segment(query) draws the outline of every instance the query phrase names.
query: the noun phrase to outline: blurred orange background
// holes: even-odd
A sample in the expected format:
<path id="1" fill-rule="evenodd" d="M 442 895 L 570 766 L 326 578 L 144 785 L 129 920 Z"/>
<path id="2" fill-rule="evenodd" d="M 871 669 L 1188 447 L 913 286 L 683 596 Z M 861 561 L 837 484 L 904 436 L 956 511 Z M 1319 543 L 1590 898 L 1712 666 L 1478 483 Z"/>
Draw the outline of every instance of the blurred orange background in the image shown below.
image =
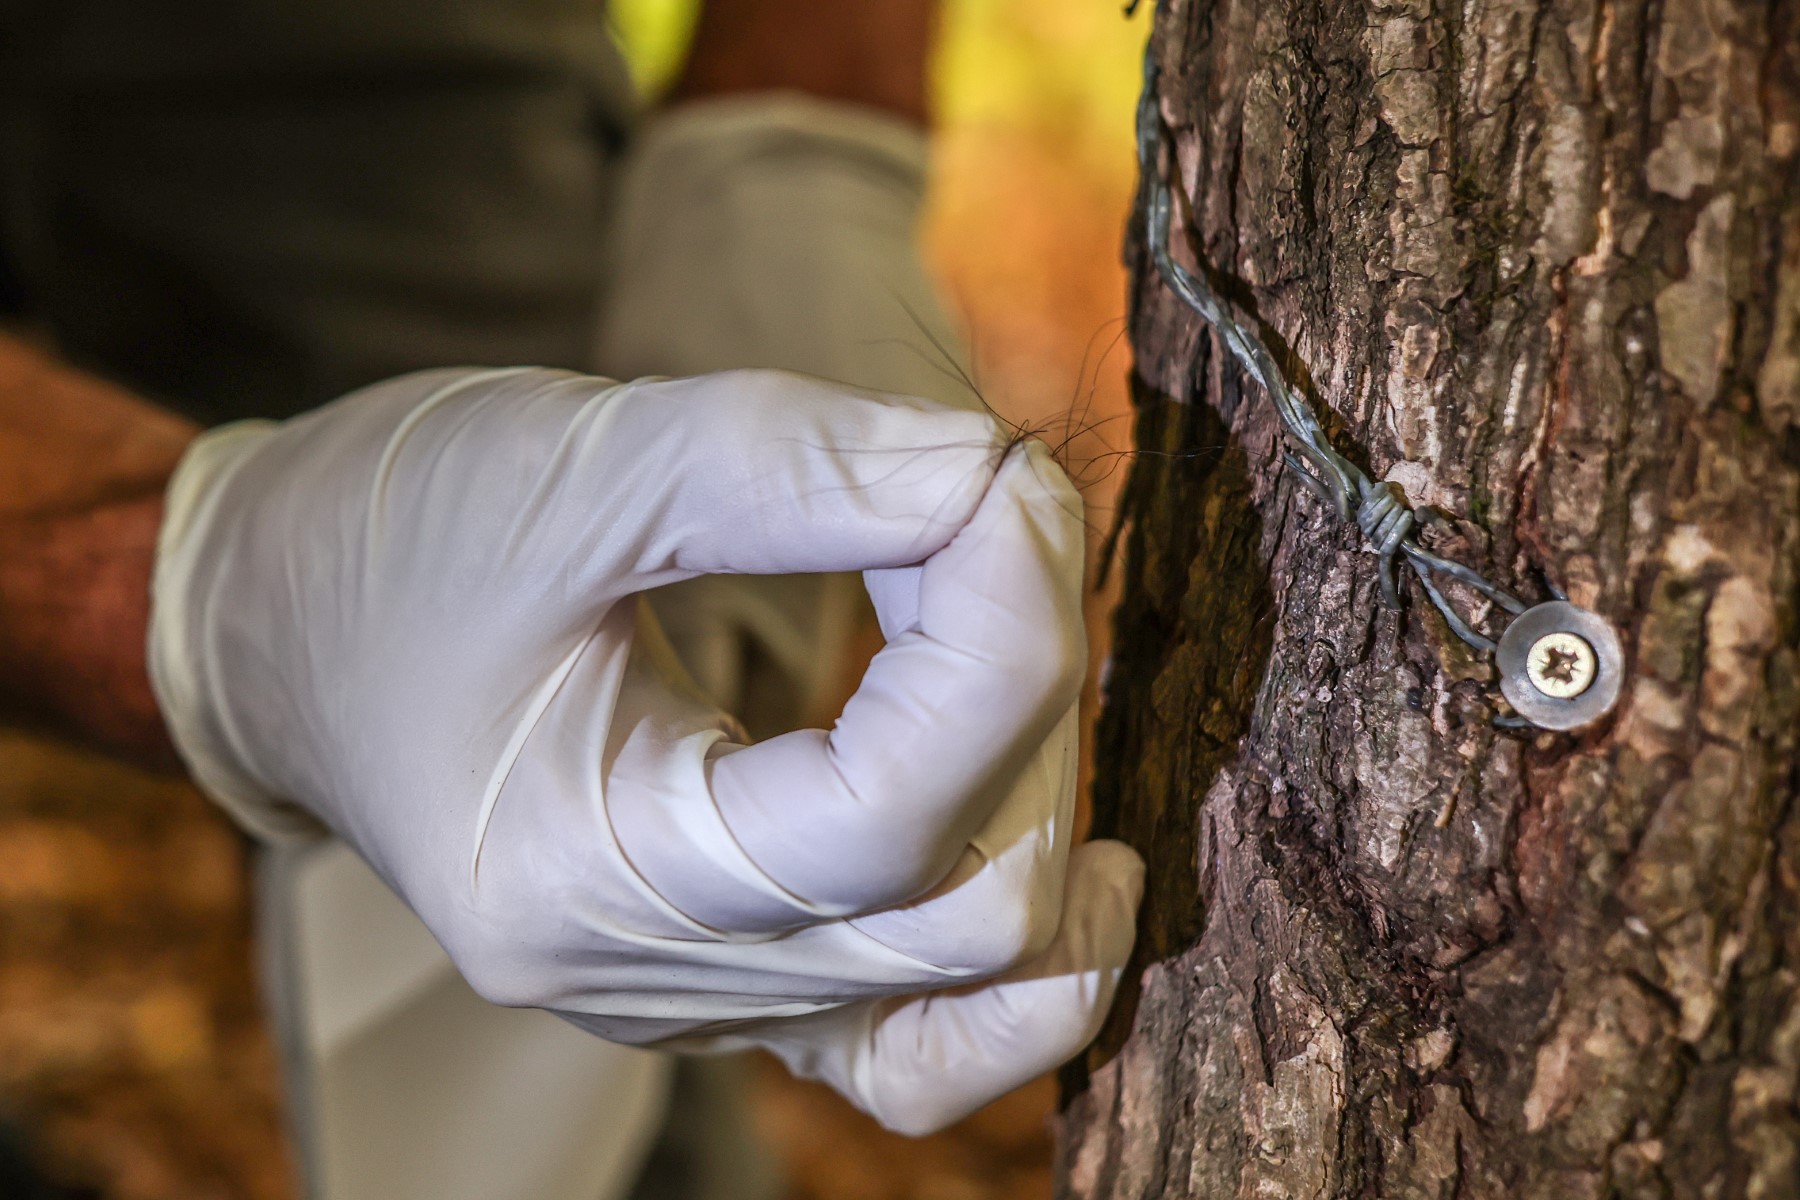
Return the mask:
<path id="1" fill-rule="evenodd" d="M 292 1200 L 273 1057 L 252 979 L 244 859 L 236 834 L 191 790 L 13 734 L 0 734 L 0 1106 L 0 1117 L 29 1128 L 57 1172 L 116 1200 Z M 1117 255 L 1134 176 L 1129 128 L 1146 19 L 1128 20 L 1112 0 L 947 0 L 935 80 L 938 125 L 933 183 L 924 237 L 930 260 L 969 333 L 982 393 L 1006 417 L 1065 445 L 1065 463 L 1083 484 L 1096 544 L 1110 522 L 1122 462 L 1107 451 L 1127 444 L 1122 274 Z M 1055 1087 L 1043 1079 L 943 1134 L 918 1142 L 887 1135 L 823 1088 L 796 1083 L 771 1066 L 758 1073 L 757 1122 L 785 1159 L 795 1200 L 1020 1200 L 1051 1195 L 1048 1117 Z M 652 91 L 677 68 L 692 0 L 612 0 L 619 33 L 640 80 Z M 1107 595 L 1093 595 L 1089 617 L 1096 662 L 1104 650 Z"/>

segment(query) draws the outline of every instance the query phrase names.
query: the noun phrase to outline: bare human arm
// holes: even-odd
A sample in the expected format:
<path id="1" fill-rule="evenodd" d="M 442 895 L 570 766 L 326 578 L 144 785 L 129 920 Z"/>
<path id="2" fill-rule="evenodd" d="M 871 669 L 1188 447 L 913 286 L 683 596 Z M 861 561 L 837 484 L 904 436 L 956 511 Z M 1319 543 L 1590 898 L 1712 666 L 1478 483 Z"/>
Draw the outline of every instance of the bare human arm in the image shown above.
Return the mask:
<path id="1" fill-rule="evenodd" d="M 789 90 L 880 109 L 922 125 L 927 119 L 926 65 L 937 19 L 937 0 L 706 0 L 685 71 L 671 95 L 673 103 L 730 93 Z"/>
<path id="2" fill-rule="evenodd" d="M 15 339 L 0 334 L 0 719 L 57 733 L 146 765 L 173 768 L 176 758 L 149 686 L 144 660 L 150 577 L 161 514 L 163 489 L 183 449 L 197 432 L 191 424 L 120 389 L 69 367 Z"/>

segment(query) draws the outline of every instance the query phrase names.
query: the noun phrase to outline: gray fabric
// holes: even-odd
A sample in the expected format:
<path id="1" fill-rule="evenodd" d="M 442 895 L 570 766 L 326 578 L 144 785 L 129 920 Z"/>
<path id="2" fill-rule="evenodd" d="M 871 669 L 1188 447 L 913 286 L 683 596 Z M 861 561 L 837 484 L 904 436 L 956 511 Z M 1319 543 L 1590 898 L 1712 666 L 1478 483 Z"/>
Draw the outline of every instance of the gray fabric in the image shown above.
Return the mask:
<path id="1" fill-rule="evenodd" d="M 628 80 L 606 33 L 601 0 L 0 0 L 0 253 L 16 272 L 25 303 L 72 357 L 208 422 L 246 416 L 285 416 L 406 369 L 457 364 L 588 365 L 608 207 L 607 180 L 633 120 Z"/>

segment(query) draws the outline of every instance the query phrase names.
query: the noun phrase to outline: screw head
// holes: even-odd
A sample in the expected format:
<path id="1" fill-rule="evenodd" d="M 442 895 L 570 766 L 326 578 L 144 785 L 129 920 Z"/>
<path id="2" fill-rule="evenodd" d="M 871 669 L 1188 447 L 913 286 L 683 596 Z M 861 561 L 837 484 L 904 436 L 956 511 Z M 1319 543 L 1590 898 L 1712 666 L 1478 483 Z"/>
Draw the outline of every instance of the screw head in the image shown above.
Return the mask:
<path id="1" fill-rule="evenodd" d="M 1609 623 L 1591 611 L 1561 600 L 1536 605 L 1516 617 L 1501 634 L 1495 654 L 1502 692 L 1516 713 L 1541 729 L 1576 730 L 1601 718 L 1616 705 L 1624 678 L 1625 659 L 1618 636 Z"/>
<path id="2" fill-rule="evenodd" d="M 1555 631 L 1538 638 L 1530 647 L 1527 657 L 1527 676 L 1534 687 L 1545 695 L 1559 699 L 1568 699 L 1580 695 L 1591 686 L 1597 674 L 1597 661 L 1593 648 L 1586 640 L 1569 631 Z"/>

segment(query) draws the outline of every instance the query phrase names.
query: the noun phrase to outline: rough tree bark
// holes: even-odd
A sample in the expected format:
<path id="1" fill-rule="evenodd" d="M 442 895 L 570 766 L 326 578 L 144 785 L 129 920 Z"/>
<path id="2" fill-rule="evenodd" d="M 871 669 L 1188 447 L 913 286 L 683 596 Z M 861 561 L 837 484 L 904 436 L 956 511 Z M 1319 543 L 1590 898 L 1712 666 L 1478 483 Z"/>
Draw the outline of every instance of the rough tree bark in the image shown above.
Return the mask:
<path id="1" fill-rule="evenodd" d="M 1489 671 L 1412 592 L 1403 612 L 1380 607 L 1373 558 L 1281 468 L 1269 403 L 1142 261 L 1142 228 L 1131 230 L 1139 456 L 1124 498 L 1126 582 L 1099 750 L 1096 827 L 1139 846 L 1153 863 L 1134 993 L 1090 1059 L 1069 1072 L 1059 1185 L 1069 1198 L 1788 1197 L 1800 1196 L 1800 768 L 1800 614 L 1800 0 L 1164 0 L 1153 35 L 1186 235 L 1227 278 L 1332 417 L 1341 450 L 1458 520 L 1426 540 L 1534 599 L 1546 575 L 1619 626 L 1630 671 L 1618 710 L 1582 734 L 1520 737 L 1495 730 Z"/>

